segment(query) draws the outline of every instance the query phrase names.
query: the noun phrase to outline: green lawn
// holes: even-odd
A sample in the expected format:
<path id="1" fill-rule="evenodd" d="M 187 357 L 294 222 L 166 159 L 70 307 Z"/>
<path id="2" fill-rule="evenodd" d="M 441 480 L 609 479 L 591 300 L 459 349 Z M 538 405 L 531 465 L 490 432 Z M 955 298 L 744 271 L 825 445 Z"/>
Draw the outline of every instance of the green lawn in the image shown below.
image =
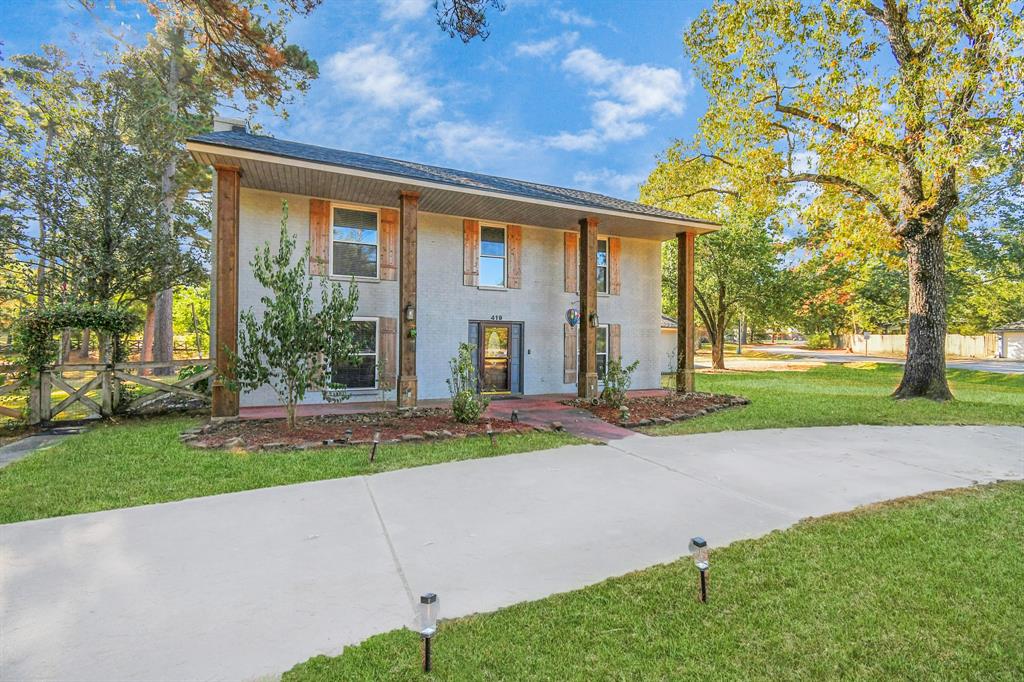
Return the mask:
<path id="1" fill-rule="evenodd" d="M 808 522 L 757 540 L 739 542 L 712 553 L 710 604 L 696 602 L 696 570 L 688 559 L 645 570 L 577 591 L 485 614 L 443 622 L 434 645 L 434 674 L 419 672 L 419 636 L 404 629 L 376 636 L 334 658 L 316 657 L 285 674 L 284 682 L 324 682 L 338 680 L 869 680 L 916 679 L 1019 680 L 1024 670 L 1024 484 L 1010 483 L 965 491 L 955 491 Z"/>
<path id="2" fill-rule="evenodd" d="M 948 377 L 956 400 L 943 404 L 924 399 L 897 401 L 888 397 L 899 383 L 903 368 L 899 365 L 855 362 L 844 365 L 831 364 L 804 371 L 742 371 L 723 373 L 697 373 L 696 390 L 741 395 L 751 399 L 751 405 L 731 409 L 702 418 L 649 428 L 648 432 L 655 435 L 666 435 L 742 429 L 858 424 L 1024 424 L 1024 375 L 1011 375 L 962 370 L 948 370 Z"/>
<path id="3" fill-rule="evenodd" d="M 198 422 L 188 418 L 153 418 L 97 427 L 0 470 L 0 523 L 141 505 L 279 485 L 381 472 L 409 467 L 550 448 L 583 441 L 562 433 L 501 434 L 493 448 L 486 437 L 478 437 L 420 444 L 382 444 L 374 464 L 367 462 L 368 448 L 360 447 L 284 452 L 233 453 L 195 449 L 179 443 L 178 435 Z"/>

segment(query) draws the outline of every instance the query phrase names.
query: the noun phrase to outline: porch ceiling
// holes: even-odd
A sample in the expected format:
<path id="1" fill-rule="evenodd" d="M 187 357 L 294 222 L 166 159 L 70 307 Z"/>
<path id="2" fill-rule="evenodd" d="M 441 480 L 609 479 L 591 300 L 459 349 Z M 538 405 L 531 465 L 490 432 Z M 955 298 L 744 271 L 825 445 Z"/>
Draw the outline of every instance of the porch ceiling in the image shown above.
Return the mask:
<path id="1" fill-rule="evenodd" d="M 194 141 L 188 143 L 188 149 L 196 160 L 203 164 L 240 168 L 242 187 L 363 204 L 398 208 L 400 190 L 414 191 L 420 194 L 419 208 L 421 212 L 451 215 L 482 220 L 577 231 L 579 219 L 597 216 L 601 233 L 628 237 L 659 240 L 671 239 L 679 232 L 707 233 L 719 228 L 711 223 L 642 215 L 604 208 L 583 206 L 540 199 L 525 199 L 488 190 L 460 188 L 433 182 L 359 170 L 247 150 L 235 149 Z"/>

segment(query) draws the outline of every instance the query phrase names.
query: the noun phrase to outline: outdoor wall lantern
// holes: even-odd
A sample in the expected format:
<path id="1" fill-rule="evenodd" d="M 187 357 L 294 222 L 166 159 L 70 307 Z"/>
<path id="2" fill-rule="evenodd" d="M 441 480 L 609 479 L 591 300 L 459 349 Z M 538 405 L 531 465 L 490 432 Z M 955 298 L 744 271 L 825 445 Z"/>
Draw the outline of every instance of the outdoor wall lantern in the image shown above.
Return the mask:
<path id="1" fill-rule="evenodd" d="M 597 328 L 599 325 L 599 317 L 597 312 L 592 312 L 589 316 L 589 322 L 591 327 Z"/>
<path id="2" fill-rule="evenodd" d="M 709 567 L 709 553 L 706 540 L 702 537 L 698 536 L 691 539 L 689 546 L 689 550 L 700 573 L 700 598 L 702 603 L 707 603 L 707 571 Z"/>
<path id="3" fill-rule="evenodd" d="M 423 672 L 430 672 L 432 664 L 431 659 L 431 642 L 437 631 L 437 623 L 439 615 L 439 599 L 435 593 L 428 593 L 421 596 L 419 607 L 419 631 L 424 643 L 423 664 Z"/>
<path id="4" fill-rule="evenodd" d="M 406 321 L 411 322 L 415 320 L 415 308 L 412 303 L 406 305 L 404 312 Z"/>

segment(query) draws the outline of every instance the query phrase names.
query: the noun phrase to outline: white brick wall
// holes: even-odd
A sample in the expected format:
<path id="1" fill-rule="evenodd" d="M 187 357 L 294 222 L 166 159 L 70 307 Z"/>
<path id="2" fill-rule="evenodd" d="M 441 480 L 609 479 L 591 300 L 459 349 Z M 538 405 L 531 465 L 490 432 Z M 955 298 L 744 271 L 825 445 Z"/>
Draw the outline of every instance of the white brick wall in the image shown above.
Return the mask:
<path id="1" fill-rule="evenodd" d="M 531 394 L 575 392 L 575 384 L 562 384 L 563 326 L 566 310 L 577 297 L 564 291 L 563 230 L 523 226 L 522 289 L 498 291 L 463 286 L 463 229 L 461 217 L 419 213 L 417 370 L 420 399 L 447 398 L 448 361 L 467 337 L 468 322 L 500 315 L 505 322 L 523 322 L 524 348 L 524 393 Z M 622 324 L 622 353 L 624 361 L 641 360 L 633 382 L 635 388 L 659 387 L 660 353 L 660 246 L 657 241 L 622 238 L 622 284 L 620 296 L 599 295 L 598 308 L 601 322 Z M 239 308 L 259 310 L 261 291 L 248 266 L 258 247 L 269 240 L 276 248 L 283 198 L 289 202 L 289 229 L 298 236 L 297 249 L 304 250 L 308 237 L 308 198 L 243 189 L 240 202 L 239 285 Z M 399 317 L 398 283 L 393 281 L 360 282 L 359 316 Z M 242 406 L 276 404 L 276 396 L 268 387 L 241 395 Z M 352 396 L 354 400 L 379 400 L 379 392 Z M 319 392 L 308 395 L 306 402 L 322 402 Z"/>

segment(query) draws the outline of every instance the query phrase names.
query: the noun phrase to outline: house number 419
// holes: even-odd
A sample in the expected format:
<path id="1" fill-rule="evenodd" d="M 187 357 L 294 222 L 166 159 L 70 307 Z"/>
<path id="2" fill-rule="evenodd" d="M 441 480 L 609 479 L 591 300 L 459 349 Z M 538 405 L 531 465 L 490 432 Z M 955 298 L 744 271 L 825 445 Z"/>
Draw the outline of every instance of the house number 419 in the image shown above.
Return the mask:
<path id="1" fill-rule="evenodd" d="M 493 315 L 489 318 L 493 321 L 500 321 L 504 318 L 500 315 Z"/>

